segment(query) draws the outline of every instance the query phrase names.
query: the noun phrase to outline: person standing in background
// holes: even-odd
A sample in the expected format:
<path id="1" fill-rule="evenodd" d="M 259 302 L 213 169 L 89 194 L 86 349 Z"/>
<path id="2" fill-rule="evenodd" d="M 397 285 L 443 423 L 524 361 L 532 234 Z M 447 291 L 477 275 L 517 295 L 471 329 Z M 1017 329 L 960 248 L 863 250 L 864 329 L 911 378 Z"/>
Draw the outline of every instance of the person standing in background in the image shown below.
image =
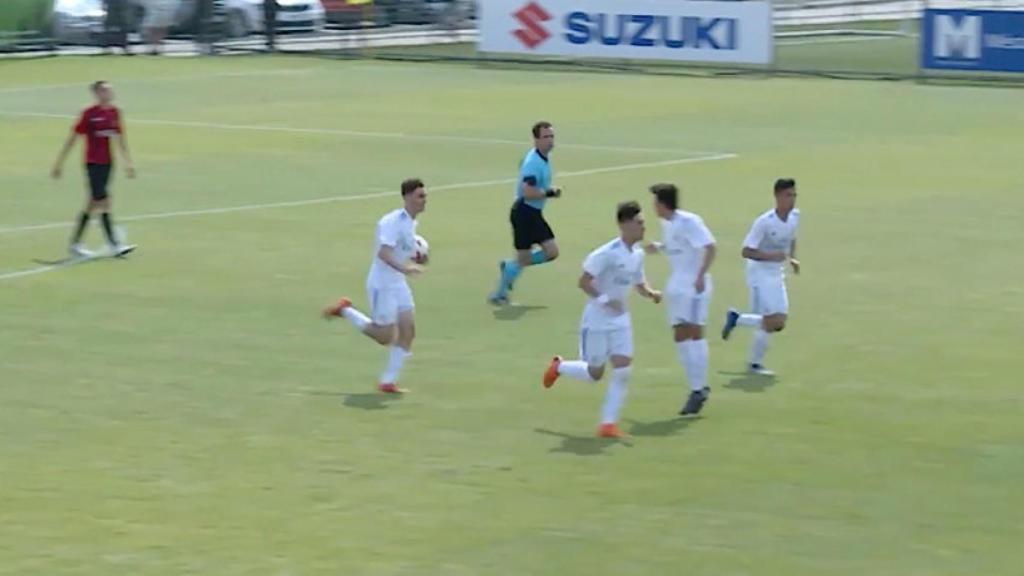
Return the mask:
<path id="1" fill-rule="evenodd" d="M 103 5 L 105 11 L 104 32 L 104 53 L 108 54 L 112 53 L 112 47 L 117 46 L 121 47 L 125 55 L 133 55 L 128 41 L 127 30 L 127 12 L 126 0 L 104 0 Z"/>
<path id="2" fill-rule="evenodd" d="M 278 6 L 276 0 L 263 0 L 264 24 L 267 47 L 269 51 L 276 51 L 276 21 Z"/>

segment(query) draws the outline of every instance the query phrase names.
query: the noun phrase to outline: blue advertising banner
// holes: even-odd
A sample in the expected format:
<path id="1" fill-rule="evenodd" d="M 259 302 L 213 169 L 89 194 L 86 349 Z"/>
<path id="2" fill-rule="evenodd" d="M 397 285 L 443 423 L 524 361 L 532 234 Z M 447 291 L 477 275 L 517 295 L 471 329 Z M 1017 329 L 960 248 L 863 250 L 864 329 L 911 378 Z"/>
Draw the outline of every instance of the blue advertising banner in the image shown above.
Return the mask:
<path id="1" fill-rule="evenodd" d="M 993 10 L 927 9 L 924 15 L 921 38 L 921 64 L 923 68 L 968 71 L 1024 72 L 1024 12 Z"/>

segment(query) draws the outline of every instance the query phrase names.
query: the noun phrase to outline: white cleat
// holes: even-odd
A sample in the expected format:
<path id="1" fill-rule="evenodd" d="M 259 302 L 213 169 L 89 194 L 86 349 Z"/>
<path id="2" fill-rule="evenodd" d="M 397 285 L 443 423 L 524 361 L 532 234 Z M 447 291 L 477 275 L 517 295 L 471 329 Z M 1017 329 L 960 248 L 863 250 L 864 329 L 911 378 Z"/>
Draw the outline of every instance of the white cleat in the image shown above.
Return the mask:
<path id="1" fill-rule="evenodd" d="M 109 252 L 110 256 L 115 257 L 122 257 L 136 250 L 137 246 L 135 245 L 130 245 L 120 244 L 118 245 L 113 245 L 109 247 Z"/>
<path id="2" fill-rule="evenodd" d="M 755 363 L 748 365 L 748 371 L 753 374 L 764 376 L 768 377 L 775 376 L 775 373 L 771 370 L 760 364 Z"/>
<path id="3" fill-rule="evenodd" d="M 92 258 L 95 254 L 91 251 L 86 248 L 79 243 L 69 245 L 69 254 L 74 258 Z"/>

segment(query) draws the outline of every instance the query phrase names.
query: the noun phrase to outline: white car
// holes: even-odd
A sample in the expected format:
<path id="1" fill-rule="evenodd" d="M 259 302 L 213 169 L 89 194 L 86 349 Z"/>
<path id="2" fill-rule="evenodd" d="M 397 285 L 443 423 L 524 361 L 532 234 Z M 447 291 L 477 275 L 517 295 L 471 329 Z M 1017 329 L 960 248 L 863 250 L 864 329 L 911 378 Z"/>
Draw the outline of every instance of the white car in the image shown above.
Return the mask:
<path id="1" fill-rule="evenodd" d="M 320 0 L 277 0 L 278 5 L 276 22 L 277 32 L 297 31 L 322 31 L 325 25 L 326 13 Z M 226 32 L 229 37 L 242 37 L 254 32 L 262 32 L 264 28 L 263 0 L 224 0 L 226 11 Z"/>

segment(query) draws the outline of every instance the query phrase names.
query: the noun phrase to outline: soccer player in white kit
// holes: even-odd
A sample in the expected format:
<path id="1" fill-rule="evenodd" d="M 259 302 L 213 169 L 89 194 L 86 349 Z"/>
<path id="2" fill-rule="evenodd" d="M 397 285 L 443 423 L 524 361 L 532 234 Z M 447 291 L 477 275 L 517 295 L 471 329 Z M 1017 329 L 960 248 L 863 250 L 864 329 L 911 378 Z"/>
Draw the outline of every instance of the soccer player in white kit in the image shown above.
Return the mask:
<path id="1" fill-rule="evenodd" d="M 416 248 L 417 217 L 425 210 L 427 195 L 423 181 L 414 178 L 402 182 L 401 189 L 404 206 L 388 213 L 379 220 L 376 227 L 373 258 L 367 280 L 367 290 L 371 308 L 369 317 L 353 307 L 351 300 L 346 296 L 322 312 L 325 318 L 343 317 L 364 334 L 389 349 L 387 364 L 379 379 L 378 391 L 395 394 L 406 392 L 396 385 L 402 366 L 410 352 L 415 333 L 413 296 L 406 278 L 423 272 L 422 261 L 414 262 L 413 258 Z"/>
<path id="2" fill-rule="evenodd" d="M 680 415 L 698 414 L 709 397 L 710 389 L 707 385 L 709 350 L 704 334 L 713 287 L 709 271 L 716 254 L 715 239 L 701 217 L 696 214 L 679 209 L 678 189 L 674 184 L 662 183 L 651 187 L 655 210 L 661 220 L 663 233 L 662 241 L 648 244 L 648 253 L 660 252 L 666 254 L 670 264 L 671 274 L 663 292 L 669 325 L 671 326 L 679 360 L 686 374 L 691 391 Z"/>
<path id="3" fill-rule="evenodd" d="M 543 375 L 543 385 L 550 389 L 561 374 L 586 382 L 594 382 L 602 379 L 607 362 L 612 364 L 612 372 L 603 407 L 598 435 L 602 437 L 617 438 L 624 436 L 617 424 L 619 413 L 627 395 L 633 355 L 633 340 L 631 320 L 626 304 L 630 288 L 634 288 L 640 295 L 659 304 L 662 293 L 651 288 L 647 283 L 643 268 L 644 251 L 641 245 L 645 230 L 644 221 L 639 204 L 630 201 L 618 205 L 617 214 L 620 236 L 591 252 L 585 260 L 578 286 L 589 298 L 582 315 L 580 331 L 579 360 L 565 361 L 556 355 Z"/>
<path id="4" fill-rule="evenodd" d="M 732 308 L 728 311 L 722 333 L 723 339 L 727 339 L 736 326 L 752 328 L 754 333 L 748 364 L 749 372 L 772 377 L 774 373 L 763 365 L 763 359 L 768 346 L 769 334 L 783 330 L 788 316 L 788 299 L 785 283 L 785 263 L 789 264 L 796 275 L 800 273 L 800 263 L 796 258 L 796 241 L 801 212 L 795 208 L 797 194 L 795 179 L 778 179 L 774 185 L 775 207 L 761 215 L 755 220 L 743 244 L 742 255 L 746 260 L 746 274 L 750 295 L 751 312 L 743 314 Z"/>

